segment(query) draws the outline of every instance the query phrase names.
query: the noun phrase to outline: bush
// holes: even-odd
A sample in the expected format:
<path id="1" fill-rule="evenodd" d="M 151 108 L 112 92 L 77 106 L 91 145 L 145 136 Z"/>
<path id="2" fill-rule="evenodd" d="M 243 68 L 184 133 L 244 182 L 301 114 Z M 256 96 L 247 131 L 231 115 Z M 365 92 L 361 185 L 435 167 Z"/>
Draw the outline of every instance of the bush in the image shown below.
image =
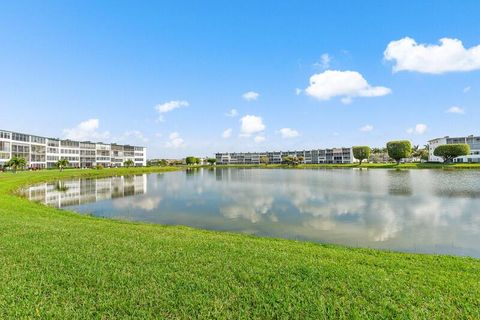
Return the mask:
<path id="1" fill-rule="evenodd" d="M 387 151 L 390 158 L 394 159 L 397 163 L 398 164 L 400 163 L 401 159 L 410 157 L 410 156 L 412 152 L 412 146 L 410 141 L 406 140 L 402 140 L 398 141 L 391 141 L 387 143 Z"/>
<path id="2" fill-rule="evenodd" d="M 188 156 L 187 158 L 186 156 L 185 163 L 188 165 L 193 165 L 198 164 L 200 163 L 200 159 L 192 156 Z"/>
<path id="3" fill-rule="evenodd" d="M 360 166 L 362 162 L 362 161 L 369 158 L 371 153 L 371 148 L 367 146 L 354 146 L 352 149 L 354 158 L 358 159 L 360 162 Z"/>
<path id="4" fill-rule="evenodd" d="M 443 158 L 444 162 L 449 162 L 453 159 L 459 156 L 466 155 L 470 154 L 470 146 L 467 144 L 448 144 L 444 145 L 441 145 L 435 148 L 434 151 L 434 155 Z"/>
<path id="5" fill-rule="evenodd" d="M 101 164 L 97 164 L 96 167 L 97 170 L 100 170 L 104 168 L 105 167 Z"/>

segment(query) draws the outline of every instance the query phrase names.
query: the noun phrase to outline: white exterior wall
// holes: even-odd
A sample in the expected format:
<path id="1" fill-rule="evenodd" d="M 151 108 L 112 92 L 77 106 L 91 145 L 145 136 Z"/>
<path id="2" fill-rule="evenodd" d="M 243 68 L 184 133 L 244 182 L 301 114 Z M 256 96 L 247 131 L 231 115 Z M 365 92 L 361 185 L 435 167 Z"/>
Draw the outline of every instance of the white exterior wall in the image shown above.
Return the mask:
<path id="1" fill-rule="evenodd" d="M 11 136 L 10 132 L 2 131 L 0 131 L 0 165 L 3 165 L 11 159 Z"/>
<path id="2" fill-rule="evenodd" d="M 443 158 L 435 156 L 434 155 L 434 151 L 436 147 L 447 144 L 446 139 L 447 138 L 439 138 L 435 139 L 428 141 L 429 150 L 429 154 L 428 161 L 433 162 L 443 162 Z"/>

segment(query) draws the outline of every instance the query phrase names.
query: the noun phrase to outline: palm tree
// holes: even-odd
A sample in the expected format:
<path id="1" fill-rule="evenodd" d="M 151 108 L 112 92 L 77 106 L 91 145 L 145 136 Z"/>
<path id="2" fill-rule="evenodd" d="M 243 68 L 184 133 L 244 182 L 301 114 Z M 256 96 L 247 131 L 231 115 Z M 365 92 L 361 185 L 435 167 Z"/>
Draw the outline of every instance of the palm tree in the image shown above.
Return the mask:
<path id="1" fill-rule="evenodd" d="M 15 156 L 6 164 L 13 169 L 14 173 L 16 173 L 18 167 L 19 168 L 24 168 L 26 164 L 26 162 L 25 158 L 21 157 L 17 157 Z"/>
<path id="2" fill-rule="evenodd" d="M 63 159 L 58 160 L 56 164 L 56 166 L 61 170 L 59 171 L 63 171 L 63 169 L 69 165 L 69 161 L 67 159 L 61 158 Z"/>
<path id="3" fill-rule="evenodd" d="M 129 167 L 134 165 L 134 161 L 130 159 L 124 161 L 124 166 L 128 168 Z"/>

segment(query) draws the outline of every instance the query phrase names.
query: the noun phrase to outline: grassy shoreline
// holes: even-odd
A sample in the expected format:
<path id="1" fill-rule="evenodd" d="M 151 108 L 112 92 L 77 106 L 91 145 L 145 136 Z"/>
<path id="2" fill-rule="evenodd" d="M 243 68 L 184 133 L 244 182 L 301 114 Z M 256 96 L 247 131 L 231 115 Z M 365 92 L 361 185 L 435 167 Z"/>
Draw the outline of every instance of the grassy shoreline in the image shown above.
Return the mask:
<path id="1" fill-rule="evenodd" d="M 302 164 L 295 166 L 290 166 L 282 164 L 254 165 L 217 165 L 216 168 L 258 168 L 273 169 L 277 168 L 288 169 L 440 169 L 444 170 L 457 169 L 467 169 L 480 170 L 480 163 L 456 163 L 452 164 L 434 163 L 403 163 L 398 165 L 395 163 L 363 163 L 362 165 L 356 164 Z M 210 167 L 212 166 L 205 165 L 201 167 Z"/>
<path id="2" fill-rule="evenodd" d="M 11 194 L 21 185 L 61 178 L 85 176 L 95 177 L 152 172 L 165 172 L 178 169 L 169 167 L 91 170 L 79 170 L 0 173 L 0 283 L 0 318 L 201 318 L 336 318 L 480 318 L 480 260 L 460 257 L 397 253 L 367 249 L 357 249 L 288 240 L 253 237 L 245 235 L 201 230 L 178 226 L 167 226 L 109 220 L 85 216 L 40 205 Z"/>

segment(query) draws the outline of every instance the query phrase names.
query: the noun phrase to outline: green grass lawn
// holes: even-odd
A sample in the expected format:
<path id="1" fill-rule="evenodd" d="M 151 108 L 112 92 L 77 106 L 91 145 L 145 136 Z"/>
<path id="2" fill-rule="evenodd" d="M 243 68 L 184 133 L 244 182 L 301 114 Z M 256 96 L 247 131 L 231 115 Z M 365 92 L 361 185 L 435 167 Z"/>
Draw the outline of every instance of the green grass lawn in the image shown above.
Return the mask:
<path id="1" fill-rule="evenodd" d="M 202 318 L 315 319 L 332 318 L 383 319 L 390 318 L 413 319 L 480 319 L 480 260 L 447 256 L 394 253 L 367 249 L 356 249 L 287 240 L 254 237 L 237 234 L 197 230 L 188 227 L 166 226 L 115 221 L 80 215 L 47 207 L 11 194 L 20 185 L 57 178 L 84 175 L 97 176 L 165 170 L 156 168 L 132 169 L 77 170 L 7 173 L 0 173 L 0 319 L 43 318 L 69 319 L 84 318 L 114 319 L 135 318 Z"/>

